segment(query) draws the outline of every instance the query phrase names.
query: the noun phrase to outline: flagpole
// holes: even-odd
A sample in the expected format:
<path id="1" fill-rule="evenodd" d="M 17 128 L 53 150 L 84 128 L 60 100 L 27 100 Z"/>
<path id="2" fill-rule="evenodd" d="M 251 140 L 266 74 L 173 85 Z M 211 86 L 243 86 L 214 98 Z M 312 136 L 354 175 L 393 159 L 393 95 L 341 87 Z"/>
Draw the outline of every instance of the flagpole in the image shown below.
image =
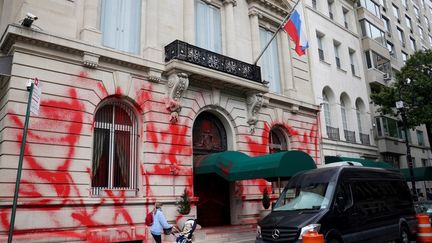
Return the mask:
<path id="1" fill-rule="evenodd" d="M 274 33 L 272 37 L 261 52 L 254 62 L 253 65 L 256 65 L 259 60 L 262 56 L 268 47 L 276 36 L 278 32 L 284 25 L 287 20 L 290 16 L 292 12 L 293 12 L 295 8 L 301 0 L 297 0 L 297 1 L 290 11 L 284 19 L 278 28 Z"/>

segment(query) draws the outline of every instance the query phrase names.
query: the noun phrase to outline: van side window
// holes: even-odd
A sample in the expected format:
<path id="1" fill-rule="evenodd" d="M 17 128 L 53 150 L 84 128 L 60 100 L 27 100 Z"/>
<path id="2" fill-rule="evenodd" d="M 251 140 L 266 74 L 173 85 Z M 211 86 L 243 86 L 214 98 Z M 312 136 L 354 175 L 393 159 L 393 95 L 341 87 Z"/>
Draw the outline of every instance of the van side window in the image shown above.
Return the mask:
<path id="1" fill-rule="evenodd" d="M 339 208 L 340 206 L 340 209 L 344 210 L 351 207 L 353 204 L 352 194 L 350 185 L 346 182 L 342 182 L 344 183 L 339 184 L 338 188 L 336 192 L 336 203 Z"/>
<path id="2" fill-rule="evenodd" d="M 397 186 L 399 182 L 395 181 L 384 181 L 378 180 L 376 181 L 357 181 L 353 182 L 353 194 L 356 207 L 359 212 L 363 215 L 375 215 L 379 214 L 384 215 L 396 210 L 401 201 L 400 194 L 398 191 L 398 186 Z"/>

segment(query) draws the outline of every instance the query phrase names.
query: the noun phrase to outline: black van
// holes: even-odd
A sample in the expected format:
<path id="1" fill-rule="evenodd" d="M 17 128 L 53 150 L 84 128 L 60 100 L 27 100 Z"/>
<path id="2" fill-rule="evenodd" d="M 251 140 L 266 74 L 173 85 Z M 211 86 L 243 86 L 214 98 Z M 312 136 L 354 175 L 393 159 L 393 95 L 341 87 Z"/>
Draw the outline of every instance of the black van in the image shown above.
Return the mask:
<path id="1" fill-rule="evenodd" d="M 371 242 L 375 243 L 392 241 L 407 242 L 416 235 L 417 222 L 410 191 L 402 175 L 397 171 L 375 168 L 356 166 L 339 166 L 315 169 L 295 175 L 289 182 L 282 192 L 271 213 L 264 218 L 258 223 L 256 243 L 269 242 L 301 242 L 302 235 L 313 228 L 323 235 L 326 243 Z"/>

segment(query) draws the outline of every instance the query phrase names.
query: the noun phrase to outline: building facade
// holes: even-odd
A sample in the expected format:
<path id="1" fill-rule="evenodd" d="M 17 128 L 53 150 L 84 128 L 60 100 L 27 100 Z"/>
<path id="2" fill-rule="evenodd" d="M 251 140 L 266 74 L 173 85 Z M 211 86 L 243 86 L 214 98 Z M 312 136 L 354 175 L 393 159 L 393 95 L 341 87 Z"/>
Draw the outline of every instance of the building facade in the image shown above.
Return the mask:
<path id="1" fill-rule="evenodd" d="M 370 159 L 374 160 L 378 158 L 377 148 L 373 136 L 373 130 L 369 105 L 370 101 L 364 71 L 363 54 L 360 36 L 360 30 L 357 25 L 357 6 L 351 1 L 316 1 L 310 0 L 305 3 L 306 18 L 308 25 L 310 44 L 309 58 L 312 65 L 311 73 L 315 96 L 315 102 L 321 105 L 321 115 L 323 156 L 338 156 Z"/>
<path id="2" fill-rule="evenodd" d="M 381 86 L 391 84 L 394 80 L 394 72 L 401 69 L 411 54 L 419 50 L 430 49 L 432 45 L 432 31 L 431 27 L 432 15 L 431 0 L 408 0 L 394 1 L 384 0 L 378 1 L 364 0 L 358 2 L 357 14 L 362 35 L 363 57 L 365 65 L 365 71 L 369 92 L 374 92 Z M 398 122 L 401 118 L 382 116 L 377 112 L 377 107 L 371 106 L 374 116 L 375 137 L 380 155 L 380 159 L 388 162 L 399 168 L 408 168 L 406 157 L 406 146 L 403 128 L 398 126 Z M 431 152 L 425 126 L 424 125 L 408 130 L 408 139 L 413 160 L 413 167 L 422 167 L 431 166 Z M 424 195 L 431 190 L 432 183 L 421 181 L 416 184 L 418 192 Z"/>
<path id="3" fill-rule="evenodd" d="M 7 235 L 28 96 L 26 82 L 37 77 L 41 85 L 42 93 L 39 114 L 30 117 L 16 220 L 14 240 L 19 242 L 38 241 L 127 241 L 148 239 L 148 233 L 144 225 L 145 216 L 155 201 L 161 201 L 169 222 L 178 220 L 176 202 L 185 189 L 193 199 L 191 216 L 197 217 L 203 227 L 254 223 L 258 218 L 263 190 L 271 184 L 262 179 L 229 182 L 211 175 L 197 175 L 193 172 L 203 155 L 230 150 L 239 151 L 253 157 L 281 150 L 301 150 L 307 152 L 318 164 L 321 160 L 318 109 L 311 81 L 310 63 L 307 56 L 296 56 L 293 43 L 280 31 L 256 67 L 251 65 L 290 9 L 290 2 L 274 0 L 185 0 L 181 1 L 159 0 L 20 0 L 14 1 L 0 0 L 1 60 L 8 68 L 2 69 L 0 91 L 0 241 L 5 241 Z M 38 17 L 29 28 L 23 20 L 28 12 Z M 362 103 L 367 104 L 367 99 L 361 94 Z M 355 104 L 357 96 L 352 95 L 351 102 Z"/>

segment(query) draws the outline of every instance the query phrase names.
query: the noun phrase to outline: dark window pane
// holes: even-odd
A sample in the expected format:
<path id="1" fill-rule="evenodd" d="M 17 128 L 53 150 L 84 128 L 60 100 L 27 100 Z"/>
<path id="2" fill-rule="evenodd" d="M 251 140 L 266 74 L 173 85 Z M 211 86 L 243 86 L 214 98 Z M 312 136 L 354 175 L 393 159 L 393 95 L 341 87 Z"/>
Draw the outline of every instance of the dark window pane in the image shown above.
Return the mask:
<path id="1" fill-rule="evenodd" d="M 132 126 L 132 122 L 129 115 L 122 107 L 116 106 L 115 109 L 115 124 L 124 125 Z"/>
<path id="2" fill-rule="evenodd" d="M 92 174 L 92 187 L 108 187 L 108 179 L 109 157 L 109 130 L 105 129 L 95 128 L 94 131 L 93 155 L 93 160 L 92 165 L 93 163 Z"/>
<path id="3" fill-rule="evenodd" d="M 130 162 L 129 160 L 131 151 L 130 142 L 130 131 L 115 131 L 114 155 L 113 172 L 114 177 L 113 186 L 116 187 L 129 187 Z"/>

